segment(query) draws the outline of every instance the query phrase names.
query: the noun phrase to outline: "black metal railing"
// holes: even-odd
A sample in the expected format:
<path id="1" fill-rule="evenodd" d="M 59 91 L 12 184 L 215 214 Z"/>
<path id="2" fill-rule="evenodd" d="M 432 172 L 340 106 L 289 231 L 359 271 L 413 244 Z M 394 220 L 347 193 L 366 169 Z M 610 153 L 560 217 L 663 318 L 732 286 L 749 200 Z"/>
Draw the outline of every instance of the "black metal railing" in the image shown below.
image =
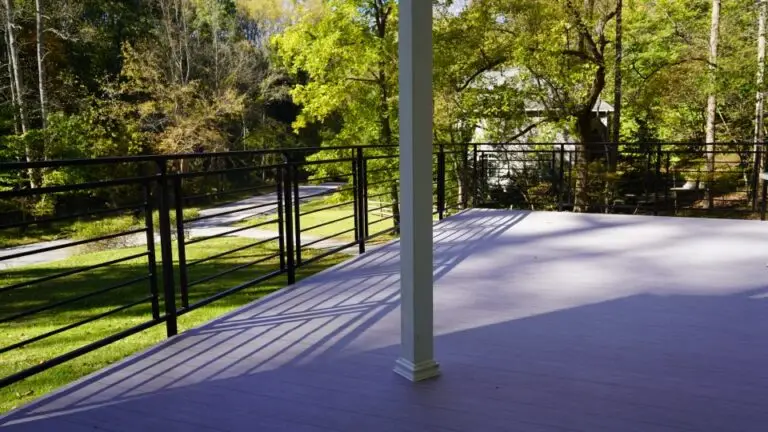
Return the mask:
<path id="1" fill-rule="evenodd" d="M 537 210 L 565 210 L 662 215 L 728 217 L 764 217 L 765 186 L 760 179 L 761 154 L 754 151 L 753 144 L 721 144 L 709 152 L 702 144 L 658 143 L 630 144 L 596 144 L 586 149 L 573 144 L 486 144 L 458 145 L 446 154 L 458 154 L 468 173 L 467 187 L 471 191 L 464 199 L 465 206 L 488 206 Z"/>
<path id="2" fill-rule="evenodd" d="M 89 340 L 84 334 L 81 345 L 35 361 L 32 365 L 22 364 L 0 378 L 1 388 L 156 325 L 164 325 L 168 338 L 179 333 L 179 317 L 222 298 L 280 277 L 292 285 L 303 269 L 323 259 L 349 253 L 364 253 L 371 243 L 397 235 L 399 220 L 398 148 L 361 146 L 341 148 L 251 151 L 208 154 L 124 157 L 61 161 L 0 163 L 0 240 L 10 243 L 21 237 L 60 238 L 56 241 L 6 250 L 0 254 L 0 329 L 27 328 L 20 340 L 1 340 L 0 356 L 41 343 L 57 344 L 56 338 L 120 314 L 131 313 L 130 324 Z M 569 144 L 472 144 L 435 145 L 433 168 L 435 219 L 442 219 L 472 206 L 563 211 L 569 210 L 674 215 L 764 216 L 766 190 L 759 178 L 761 162 L 749 145 L 719 145 L 713 153 L 695 144 L 607 144 L 585 149 Z M 102 251 L 81 262 L 58 265 L 74 251 Z M 707 166 L 708 155 L 716 155 L 713 171 Z M 241 237 L 236 244 L 220 240 Z M 30 178 L 43 178 L 32 188 Z M 45 319 L 51 325 L 35 326 Z M 129 263 L 132 271 L 120 270 Z"/>

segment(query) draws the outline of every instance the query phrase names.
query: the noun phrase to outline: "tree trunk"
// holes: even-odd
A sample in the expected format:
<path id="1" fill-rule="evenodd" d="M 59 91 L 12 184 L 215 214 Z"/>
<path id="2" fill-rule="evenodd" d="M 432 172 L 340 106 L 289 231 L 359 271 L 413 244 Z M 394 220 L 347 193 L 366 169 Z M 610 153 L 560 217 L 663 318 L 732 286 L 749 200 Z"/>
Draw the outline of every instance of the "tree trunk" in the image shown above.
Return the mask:
<path id="1" fill-rule="evenodd" d="M 575 147 L 575 155 L 576 159 L 575 170 L 577 175 L 576 179 L 574 199 L 574 212 L 588 212 L 590 203 L 589 194 L 589 166 L 591 138 L 591 108 L 584 112 L 583 110 L 577 117 L 576 121 L 577 125 L 577 132 L 579 136 L 579 142 Z"/>
<path id="2" fill-rule="evenodd" d="M 8 44 L 9 57 L 11 62 L 12 76 L 12 83 L 16 98 L 15 109 L 19 117 L 21 130 L 22 134 L 26 134 L 29 129 L 26 107 L 24 97 L 24 86 L 18 54 L 16 38 L 16 26 L 14 20 L 14 5 L 12 0 L 3 0 L 3 4 L 5 8 L 6 28 Z M 37 170 L 28 170 L 29 183 L 31 188 L 37 188 L 41 183 Z M 25 158 L 27 162 L 34 160 L 34 150 L 30 145 L 29 141 L 25 139 Z"/>
<path id="3" fill-rule="evenodd" d="M 19 134 L 20 131 L 19 126 L 19 121 L 18 104 L 16 95 L 15 90 L 15 82 L 13 72 L 10 48 L 9 49 L 10 44 L 8 40 L 8 32 L 6 31 L 4 35 L 6 49 L 7 65 L 9 81 L 9 86 L 13 111 L 13 125 L 15 134 Z"/>
<path id="4" fill-rule="evenodd" d="M 186 84 L 185 63 L 184 55 L 185 53 L 185 44 L 184 46 L 185 35 L 180 34 L 185 32 L 186 18 L 185 4 L 184 0 L 157 0 L 157 3 L 160 8 L 162 27 L 168 46 L 168 71 L 171 82 L 176 83 Z"/>
<path id="5" fill-rule="evenodd" d="M 584 104 L 576 115 L 576 125 L 580 143 L 576 147 L 576 155 L 579 161 L 576 165 L 577 175 L 574 211 L 579 212 L 585 212 L 589 211 L 590 204 L 589 177 L 589 167 L 592 156 L 592 147 L 595 143 L 592 131 L 593 108 L 598 101 L 606 83 L 606 74 L 605 67 L 601 65 L 597 67 L 589 96 Z"/>
<path id="6" fill-rule="evenodd" d="M 576 148 L 576 157 L 578 158 L 575 190 L 574 211 L 589 211 L 590 204 L 589 181 L 589 164 L 593 155 L 592 146 L 597 142 L 592 132 L 593 109 L 598 102 L 606 84 L 606 72 L 605 49 L 608 44 L 605 34 L 605 27 L 610 20 L 615 17 L 615 11 L 609 12 L 600 19 L 594 29 L 590 31 L 595 10 L 595 0 L 584 0 L 584 11 L 574 6 L 573 0 L 567 0 L 565 4 L 575 20 L 575 27 L 579 32 L 580 37 L 579 50 L 575 53 L 567 53 L 596 66 L 595 73 L 587 96 L 572 115 L 576 118 L 576 128 L 581 141 Z M 588 17 L 587 22 L 583 18 L 584 14 Z M 599 138 L 600 143 L 606 138 Z"/>
<path id="7" fill-rule="evenodd" d="M 616 0 L 616 29 L 615 52 L 614 90 L 614 112 L 612 136 L 612 142 L 618 146 L 620 139 L 621 112 L 622 100 L 622 83 L 623 37 L 622 19 L 623 17 L 623 4 L 622 0 Z"/>
<path id="8" fill-rule="evenodd" d="M 458 159 L 454 156 L 452 157 L 453 163 L 452 162 L 453 171 L 457 184 L 456 206 L 462 209 L 466 209 L 467 197 L 466 176 L 466 172 L 468 156 L 468 145 L 460 135 L 459 140 L 460 155 Z M 456 148 L 457 142 L 453 125 L 450 128 L 450 148 L 452 149 Z"/>
<path id="9" fill-rule="evenodd" d="M 24 98 L 24 87 L 19 62 L 16 39 L 16 32 L 14 20 L 14 12 L 12 0 L 3 0 L 6 14 L 6 29 L 8 37 L 8 45 L 9 55 L 11 62 L 11 66 L 13 74 L 12 79 L 17 101 L 17 110 L 19 114 L 22 134 L 28 132 L 28 126 L 26 108 Z M 30 160 L 31 156 L 28 148 L 27 151 L 27 159 Z"/>
<path id="10" fill-rule="evenodd" d="M 707 106 L 706 135 L 707 183 L 706 187 L 707 207 L 712 209 L 713 205 L 713 197 L 712 188 L 714 179 L 715 167 L 715 125 L 717 110 L 716 85 L 718 53 L 719 34 L 720 14 L 721 0 L 712 0 L 712 13 L 709 50 L 709 93 Z"/>
<path id="11" fill-rule="evenodd" d="M 453 168 L 454 176 L 456 180 L 457 184 L 457 188 L 456 203 L 457 207 L 464 208 L 466 190 L 464 176 L 465 178 L 464 170 L 461 164 L 461 161 L 455 161 L 454 159 Z M 465 149 L 466 147 L 462 145 L 462 149 Z"/>
<path id="12" fill-rule="evenodd" d="M 179 44 L 181 66 L 180 67 L 180 82 L 185 85 L 189 82 L 191 70 L 191 54 L 189 46 L 189 40 L 188 21 L 187 16 L 188 12 L 183 2 L 179 5 L 182 9 L 180 14 L 181 26 L 181 40 Z"/>
<path id="13" fill-rule="evenodd" d="M 381 91 L 380 124 L 382 137 L 382 141 L 385 146 L 391 146 L 393 143 L 393 137 L 388 108 L 389 88 L 385 80 L 386 76 L 383 67 L 380 72 L 380 93 Z M 397 183 L 394 183 L 390 192 L 390 196 L 392 204 L 393 226 L 395 234 L 399 234 L 399 230 L 400 214 L 398 190 Z"/>
<path id="14" fill-rule="evenodd" d="M 759 195 L 758 191 L 762 190 L 762 181 L 759 175 L 762 173 L 764 164 L 763 156 L 764 126 L 764 100 L 765 96 L 764 89 L 765 59 L 766 43 L 766 25 L 767 5 L 766 0 L 759 0 L 758 7 L 759 16 L 758 19 L 758 51 L 757 56 L 758 68 L 756 80 L 756 85 L 757 89 L 756 96 L 755 122 L 754 135 L 754 165 L 755 187 L 753 191 L 753 209 L 757 211 L 758 205 Z"/>
<path id="15" fill-rule="evenodd" d="M 387 81 L 386 64 L 383 60 L 378 63 L 378 70 L 376 76 L 379 94 L 379 116 L 380 138 L 381 143 L 388 148 L 393 144 L 393 135 L 389 110 L 389 106 L 390 87 Z M 376 31 L 376 36 L 383 41 L 386 36 L 389 15 L 392 9 L 386 1 L 376 0 L 373 5 L 375 9 Z M 395 234 L 399 234 L 400 211 L 399 204 L 399 192 L 397 183 L 393 183 L 390 192 L 390 198 L 392 203 L 393 227 Z"/>
<path id="16" fill-rule="evenodd" d="M 38 81 L 41 117 L 41 124 L 43 129 L 46 129 L 47 123 L 47 99 L 45 87 L 44 49 L 43 7 L 42 0 L 35 0 L 36 12 L 36 47 L 38 74 Z"/>
<path id="17" fill-rule="evenodd" d="M 215 88 L 218 93 L 220 86 L 220 80 L 219 49 L 219 23 L 218 10 L 213 11 L 214 16 L 212 22 L 213 20 L 213 27 L 212 31 L 213 35 L 214 55 L 214 78 Z"/>
<path id="18" fill-rule="evenodd" d="M 615 174 L 617 169 L 620 139 L 622 103 L 623 77 L 622 73 L 623 53 L 623 0 L 616 0 L 616 22 L 614 80 L 614 108 L 611 142 L 606 149 L 607 164 L 609 176 L 606 182 L 605 198 L 606 212 L 611 209 L 617 195 L 618 191 L 615 179 Z"/>

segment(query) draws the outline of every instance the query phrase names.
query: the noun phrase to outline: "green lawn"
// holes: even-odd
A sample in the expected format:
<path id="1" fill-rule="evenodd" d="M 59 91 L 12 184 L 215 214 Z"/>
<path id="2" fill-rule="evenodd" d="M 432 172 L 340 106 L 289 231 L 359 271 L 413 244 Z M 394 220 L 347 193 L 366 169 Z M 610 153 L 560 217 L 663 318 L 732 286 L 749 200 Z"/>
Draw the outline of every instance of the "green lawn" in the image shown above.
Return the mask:
<path id="1" fill-rule="evenodd" d="M 301 203 L 300 208 L 300 222 L 303 238 L 323 238 L 332 236 L 333 240 L 352 241 L 355 235 L 354 230 L 354 209 L 351 203 L 343 206 L 326 209 L 327 207 L 334 206 L 343 202 L 340 198 L 332 196 L 327 199 L 314 200 Z M 378 209 L 387 203 L 369 202 L 369 231 L 371 235 L 391 228 L 393 224 L 392 218 L 384 219 L 391 215 L 390 208 Z M 253 225 L 259 222 L 274 219 L 273 215 L 265 217 L 254 218 L 239 222 L 239 226 Z M 259 229 L 270 230 L 278 230 L 277 223 L 260 226 Z M 377 240 L 391 240 L 394 236 L 388 234 L 380 236 Z"/>
<path id="2" fill-rule="evenodd" d="M 60 230 L 42 229 L 31 227 L 28 229 L 23 231 L 19 229 L 8 229 L 0 230 L 0 248 L 6 248 L 20 246 L 45 241 L 55 240 L 61 238 L 66 238 L 66 233 Z"/>
<path id="3" fill-rule="evenodd" d="M 144 227 L 145 223 L 143 216 L 138 217 L 126 214 L 91 220 L 79 220 L 58 222 L 44 227 L 33 225 L 23 230 L 17 228 L 0 230 L 0 248 L 6 248 L 59 239 L 72 239 L 79 240 L 99 237 Z M 183 210 L 185 220 L 199 216 L 199 208 L 191 207 Z M 156 231 L 159 224 L 159 214 L 156 210 L 153 214 L 153 222 Z M 175 225 L 175 211 L 171 211 L 170 215 L 171 221 Z"/>
<path id="4" fill-rule="evenodd" d="M 0 413 L 30 401 L 74 380 L 165 339 L 165 325 L 160 325 L 73 360 L 0 390 Z M 0 317 L 5 317 L 16 313 L 78 296 L 147 274 L 146 258 L 139 258 L 92 271 L 0 294 Z M 0 376 L 6 376 L 86 344 L 148 320 L 151 316 L 151 308 L 148 302 L 52 337 L 0 355 Z M 148 295 L 150 286 L 146 281 L 62 306 L 31 317 L 0 324 L 0 348 L 113 309 Z M 84 254 L 62 261 L 4 271 L 0 287 L 104 262 L 142 252 L 145 247 L 120 249 Z M 223 299 L 179 318 L 179 331 L 191 328 L 285 286 L 285 277 L 281 276 Z M 273 259 L 190 288 L 190 304 L 277 268 L 278 259 Z M 248 249 L 191 267 L 189 277 L 190 281 L 275 253 L 275 244 Z M 187 247 L 187 262 L 230 250 L 254 242 L 248 239 L 228 238 L 207 241 Z M 302 278 L 347 259 L 342 255 L 335 255 L 303 268 L 296 277 Z M 306 250 L 305 254 L 311 257 L 314 252 Z"/>

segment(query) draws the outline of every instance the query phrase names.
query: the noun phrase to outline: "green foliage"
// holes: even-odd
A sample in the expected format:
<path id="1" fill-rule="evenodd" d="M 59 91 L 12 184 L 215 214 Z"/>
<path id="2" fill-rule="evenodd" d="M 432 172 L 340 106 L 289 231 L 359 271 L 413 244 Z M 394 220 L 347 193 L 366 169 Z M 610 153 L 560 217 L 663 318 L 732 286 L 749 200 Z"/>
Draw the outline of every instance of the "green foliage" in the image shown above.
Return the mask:
<path id="1" fill-rule="evenodd" d="M 306 77 L 291 90 L 292 99 L 302 108 L 293 126 L 298 131 L 319 123 L 323 124 L 322 145 L 329 148 L 313 155 L 309 159 L 336 159 L 353 157 L 354 151 L 337 149 L 333 147 L 380 144 L 378 148 L 366 151 L 366 156 L 394 156 L 396 151 L 398 124 L 397 117 L 397 3 L 392 0 L 332 0 L 319 7 L 301 9 L 295 23 L 273 39 L 276 50 L 284 67 L 297 78 Z M 396 178 L 398 174 L 396 157 L 371 160 L 367 168 L 372 174 L 370 181 L 377 184 L 380 180 Z M 334 164 L 323 164 L 312 167 L 315 177 L 343 176 L 351 174 L 351 163 L 343 162 Z"/>
<path id="2" fill-rule="evenodd" d="M 199 209 L 195 208 L 184 208 L 182 214 L 183 212 L 183 219 L 188 220 L 199 216 Z M 154 211 L 152 217 L 153 215 L 153 227 L 160 227 L 159 215 L 160 216 L 158 211 Z M 169 212 L 170 223 L 172 227 L 176 227 L 176 222 L 177 220 L 175 211 Z M 140 221 L 141 226 L 144 226 L 144 220 Z"/>
<path id="3" fill-rule="evenodd" d="M 143 229 L 146 225 L 144 218 L 131 215 L 124 215 L 94 220 L 79 220 L 68 227 L 69 237 L 78 240 L 86 240 L 123 233 L 137 229 Z M 145 241 L 144 232 L 97 241 L 83 246 L 86 251 L 97 251 L 115 248 L 132 246 Z M 195 208 L 188 208 L 183 210 L 184 220 L 197 217 L 200 211 Z M 169 213 L 169 217 L 173 236 L 175 237 L 176 216 L 175 211 Z M 154 227 L 160 227 L 159 212 L 154 210 L 152 217 Z"/>
<path id="4" fill-rule="evenodd" d="M 47 127 L 43 131 L 37 89 L 37 72 L 33 49 L 19 51 L 30 127 L 24 134 L 7 85 L 0 109 L 0 160 L 83 158 L 104 156 L 319 146 L 327 149 L 308 158 L 349 158 L 351 153 L 338 146 L 379 144 L 370 156 L 393 156 L 398 139 L 398 69 L 397 50 L 398 2 L 394 0 L 306 0 L 291 2 L 276 0 L 149 0 L 142 2 L 107 0 L 43 0 L 46 27 L 44 45 L 48 110 Z M 468 1 L 436 0 L 434 4 L 434 129 L 436 142 L 455 143 L 480 139 L 499 142 L 577 140 L 594 141 L 595 137 L 582 134 L 584 113 L 596 96 L 609 102 L 613 99 L 615 0 L 478 0 Z M 706 96 L 709 91 L 707 52 L 711 0 L 624 0 L 622 139 L 628 142 L 663 141 L 702 141 Z M 723 0 L 720 50 L 715 87 L 718 98 L 717 136 L 720 142 L 750 141 L 753 129 L 756 64 L 756 9 L 754 0 Z M 71 169 L 0 173 L 0 189 L 67 184 L 112 175 L 100 169 Z M 69 198 L 86 199 L 79 195 L 61 195 L 44 202 L 4 202 L 1 207 L 33 216 L 50 214 Z M 19 47 L 34 46 L 33 2 L 18 2 L 16 13 Z M 373 183 L 398 176 L 395 158 L 373 160 L 369 167 Z M 318 167 L 315 177 L 350 174 L 349 162 Z M 462 153 L 448 154 L 449 166 L 459 166 Z M 111 196 L 95 196 L 109 205 Z M 0 70 L 9 83 L 7 70 Z"/>
<path id="5" fill-rule="evenodd" d="M 78 221 L 73 224 L 71 230 L 73 239 L 80 240 L 87 240 L 126 232 L 136 228 L 136 219 L 132 216 L 121 216 L 117 217 L 107 218 L 96 221 Z M 87 251 L 97 251 L 129 246 L 133 240 L 135 244 L 135 236 L 122 236 L 86 244 L 82 248 Z"/>
<path id="6" fill-rule="evenodd" d="M 390 144 L 396 142 L 393 135 L 397 129 L 397 48 L 396 44 L 397 24 L 397 3 L 390 0 L 365 1 L 361 0 L 333 0 L 326 3 L 323 8 L 305 11 L 293 25 L 275 39 L 278 54 L 286 68 L 295 75 L 307 74 L 307 81 L 296 85 L 291 92 L 294 101 L 303 108 L 294 125 L 295 129 L 302 129 L 313 123 L 337 119 L 339 127 L 323 141 L 327 145 Z"/>
<path id="7" fill-rule="evenodd" d="M 44 57 L 47 118 L 44 129 L 40 111 L 36 61 L 34 47 L 34 2 L 19 2 L 16 6 L 15 35 L 23 49 L 19 52 L 27 117 L 27 131 L 22 133 L 20 114 L 12 103 L 7 68 L 0 70 L 6 83 L 0 107 L 0 161 L 42 160 L 249 149 L 317 145 L 317 133 L 294 133 L 291 127 L 298 110 L 287 91 L 293 79 L 274 63 L 262 27 L 276 33 L 290 21 L 290 9 L 276 2 L 266 6 L 243 0 L 148 0 L 143 2 L 107 0 L 42 0 L 44 11 Z M 69 184 L 135 174 L 123 166 L 112 170 L 93 166 L 85 168 L 41 169 L 0 173 L 0 190 Z M 105 207 L 136 198 L 136 190 L 119 189 L 54 195 L 38 202 L 0 202 L 0 211 L 28 218 L 54 214 L 80 200 L 96 208 L 100 199 Z"/>

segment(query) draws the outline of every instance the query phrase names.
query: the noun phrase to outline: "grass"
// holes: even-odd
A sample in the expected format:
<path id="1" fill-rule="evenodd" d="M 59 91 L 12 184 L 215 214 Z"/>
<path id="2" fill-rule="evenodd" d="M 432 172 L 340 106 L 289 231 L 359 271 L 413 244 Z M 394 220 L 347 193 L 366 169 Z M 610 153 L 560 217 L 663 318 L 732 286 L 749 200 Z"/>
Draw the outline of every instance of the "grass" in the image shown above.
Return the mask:
<path id="1" fill-rule="evenodd" d="M 0 248 L 17 247 L 44 241 L 50 241 L 66 237 L 66 233 L 60 230 L 52 229 L 43 229 L 35 227 L 31 227 L 25 230 L 21 230 L 16 228 L 10 229 L 0 230 Z"/>
<path id="2" fill-rule="evenodd" d="M 0 390 L 0 413 L 5 412 L 136 352 L 147 348 L 165 339 L 165 326 L 161 324 L 152 328 L 75 359 Z M 23 288 L 0 294 L 0 317 L 5 317 L 16 313 L 89 293 L 147 274 L 147 258 L 143 257 L 80 274 Z M 0 354 L 0 376 L 6 376 L 120 331 L 147 321 L 152 317 L 149 301 L 140 305 L 12 351 Z M 149 284 L 144 281 L 139 283 L 65 305 L 31 317 L 0 324 L 0 348 L 116 308 L 149 295 Z M 35 279 L 143 252 L 147 248 L 139 247 L 89 253 L 56 262 L 4 271 L 2 286 Z M 286 284 L 285 276 L 280 276 L 222 299 L 179 318 L 179 331 L 191 328 L 279 289 Z M 271 260 L 246 268 L 190 288 L 190 303 L 197 301 L 276 269 L 278 265 L 278 259 Z M 190 282 L 217 273 L 227 268 L 253 261 L 276 252 L 276 245 L 270 244 L 251 248 L 190 267 Z M 187 262 L 230 250 L 254 242 L 250 239 L 222 238 L 207 241 L 187 247 Z M 306 277 L 345 259 L 344 255 L 335 255 L 303 268 L 297 273 L 297 278 Z M 316 252 L 306 251 L 308 257 Z"/>
<path id="3" fill-rule="evenodd" d="M 326 199 L 313 200 L 301 203 L 300 208 L 300 224 L 303 238 L 308 240 L 329 237 L 343 241 L 354 241 L 354 211 L 353 204 L 327 209 L 325 208 L 345 202 L 337 196 L 332 196 Z M 387 218 L 392 212 L 388 209 L 377 209 L 386 205 L 386 203 L 374 202 L 369 202 L 369 233 L 374 234 L 391 228 L 393 223 L 391 217 Z M 256 217 L 239 222 L 237 226 L 248 226 L 274 219 L 274 215 Z M 278 227 L 276 223 L 260 226 L 259 229 L 278 231 Z M 385 234 L 376 238 L 384 241 L 395 238 L 390 234 Z M 318 225 L 323 225 L 314 229 Z"/>
<path id="4" fill-rule="evenodd" d="M 58 239 L 88 239 L 117 233 L 146 226 L 143 216 L 125 215 L 119 215 L 92 220 L 78 220 L 58 223 L 45 227 L 34 225 L 23 230 L 17 228 L 0 230 L 0 248 L 4 248 L 20 246 Z M 199 208 L 188 208 L 183 211 L 185 220 L 199 216 Z M 159 225 L 159 212 L 153 211 L 153 223 L 156 230 Z M 171 211 L 170 215 L 171 223 L 175 225 L 175 211 Z M 117 239 L 117 243 L 126 239 Z M 121 244 L 105 246 L 122 246 Z"/>

